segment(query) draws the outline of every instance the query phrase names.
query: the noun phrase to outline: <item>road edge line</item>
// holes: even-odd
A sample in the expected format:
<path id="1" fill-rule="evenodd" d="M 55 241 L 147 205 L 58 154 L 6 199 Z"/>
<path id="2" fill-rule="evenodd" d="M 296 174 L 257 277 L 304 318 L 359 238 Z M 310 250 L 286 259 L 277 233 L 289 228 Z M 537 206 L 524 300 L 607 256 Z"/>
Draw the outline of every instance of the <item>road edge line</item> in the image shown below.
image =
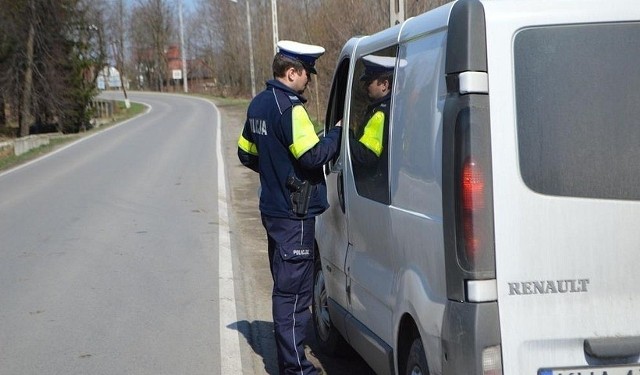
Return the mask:
<path id="1" fill-rule="evenodd" d="M 221 374 L 243 374 L 239 341 L 239 332 L 236 308 L 235 290 L 229 231 L 229 218 L 227 202 L 227 194 L 224 163 L 222 149 L 222 136 L 221 132 L 222 124 L 221 114 L 218 108 L 212 102 L 217 114 L 217 125 L 216 135 L 217 139 L 216 150 L 218 169 L 218 196 L 219 228 L 219 296 L 220 318 L 220 355 L 221 359 L 220 366 Z"/>

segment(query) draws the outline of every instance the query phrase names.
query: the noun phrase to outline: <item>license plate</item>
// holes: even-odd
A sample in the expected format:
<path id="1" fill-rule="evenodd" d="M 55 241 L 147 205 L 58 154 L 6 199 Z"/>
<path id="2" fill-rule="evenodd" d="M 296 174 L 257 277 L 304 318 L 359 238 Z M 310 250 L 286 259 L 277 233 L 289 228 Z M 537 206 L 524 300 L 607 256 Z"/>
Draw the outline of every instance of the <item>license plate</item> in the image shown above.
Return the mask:
<path id="1" fill-rule="evenodd" d="M 538 371 L 538 375 L 640 375 L 640 365 L 629 365 L 625 366 L 605 367 L 588 367 L 574 368 L 552 369 L 542 369 Z"/>

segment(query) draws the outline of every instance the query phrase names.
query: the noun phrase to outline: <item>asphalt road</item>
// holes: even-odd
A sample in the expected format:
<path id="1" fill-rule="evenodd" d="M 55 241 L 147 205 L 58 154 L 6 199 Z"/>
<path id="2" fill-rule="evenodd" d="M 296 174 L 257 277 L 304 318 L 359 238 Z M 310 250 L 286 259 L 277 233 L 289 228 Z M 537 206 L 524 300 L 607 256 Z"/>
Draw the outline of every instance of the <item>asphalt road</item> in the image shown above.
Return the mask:
<path id="1" fill-rule="evenodd" d="M 271 279 L 269 275 L 265 236 L 257 211 L 257 175 L 236 162 L 236 141 L 244 119 L 244 107 L 219 105 L 220 112 L 206 99 L 130 92 L 130 100 L 149 104 L 150 112 L 91 136 L 27 165 L 0 174 L 0 374 L 277 374 L 277 366 L 273 342 L 270 299 Z M 308 352 L 317 367 L 327 374 L 368 374 L 372 371 L 352 352 L 340 358 L 323 358 L 311 336 Z"/>

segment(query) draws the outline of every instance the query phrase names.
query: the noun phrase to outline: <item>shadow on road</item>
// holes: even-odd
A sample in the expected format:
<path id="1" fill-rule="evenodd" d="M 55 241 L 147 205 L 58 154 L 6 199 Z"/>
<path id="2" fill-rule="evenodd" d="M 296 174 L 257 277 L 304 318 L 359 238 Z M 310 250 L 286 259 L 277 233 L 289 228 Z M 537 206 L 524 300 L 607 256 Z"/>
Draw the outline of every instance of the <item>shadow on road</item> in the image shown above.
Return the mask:
<path id="1" fill-rule="evenodd" d="M 325 355 L 320 349 L 313 329 L 312 322 L 307 328 L 307 356 L 314 364 L 318 370 L 318 374 L 343 375 L 350 375 L 354 374 L 361 375 L 374 375 L 375 373 L 356 352 L 350 349 L 343 353 L 339 356 L 333 357 Z M 228 328 L 236 330 L 242 334 L 254 352 L 262 358 L 265 372 L 270 375 L 278 375 L 277 357 L 274 350 L 269 350 L 266 348 L 275 348 L 275 344 L 273 341 L 273 322 L 269 321 L 255 321 L 251 322 L 244 320 L 228 326 Z M 272 342 L 268 345 L 260 345 L 267 342 Z"/>

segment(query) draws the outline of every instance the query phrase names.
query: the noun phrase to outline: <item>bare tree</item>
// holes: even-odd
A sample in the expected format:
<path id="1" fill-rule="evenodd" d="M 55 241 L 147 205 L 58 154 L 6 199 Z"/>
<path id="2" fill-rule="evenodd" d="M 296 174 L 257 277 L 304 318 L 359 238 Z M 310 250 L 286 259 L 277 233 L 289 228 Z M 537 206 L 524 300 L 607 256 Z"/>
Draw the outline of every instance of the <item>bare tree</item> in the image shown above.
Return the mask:
<path id="1" fill-rule="evenodd" d="M 31 102 L 33 90 L 34 44 L 35 46 L 35 0 L 29 0 L 27 14 L 31 15 L 28 22 L 27 21 L 28 27 L 27 38 L 25 48 L 25 55 L 24 76 L 22 84 L 22 94 L 20 106 L 20 115 L 19 122 L 20 136 L 25 136 L 29 134 L 29 126 L 32 116 L 32 110 Z"/>
<path id="2" fill-rule="evenodd" d="M 167 62 L 167 49 L 177 40 L 175 0 L 137 0 L 126 10 L 126 0 L 64 0 L 50 1 L 26 0 L 0 0 L 0 80 L 0 126 L 6 122 L 4 106 L 19 122 L 21 135 L 27 135 L 32 122 L 61 121 L 83 122 L 87 115 L 81 107 L 92 98 L 95 80 L 109 52 L 119 72 L 129 71 L 137 77 L 145 77 L 140 83 L 162 92 L 170 80 Z M 249 42 L 253 45 L 255 78 L 258 86 L 272 77 L 273 41 L 272 31 L 271 0 L 239 0 L 235 3 L 229 0 L 196 0 L 196 10 L 186 16 L 186 47 L 189 57 L 198 59 L 199 63 L 213 70 L 221 94 L 249 96 L 250 86 Z M 318 75 L 308 94 L 319 118 L 326 99 L 335 62 L 342 45 L 353 36 L 374 33 L 387 27 L 389 18 L 389 0 L 278 0 L 278 22 L 279 38 L 321 45 L 328 51 L 318 63 Z M 413 16 L 447 2 L 443 0 L 405 0 L 406 17 Z M 248 40 L 245 1 L 249 1 L 252 32 Z"/>
<path id="3" fill-rule="evenodd" d="M 255 78 L 258 86 L 272 77 L 273 41 L 272 31 L 271 0 L 197 0 L 195 11 L 186 17 L 186 37 L 189 56 L 198 59 L 216 72 L 216 80 L 222 94 L 247 96 L 250 91 L 249 41 L 253 45 Z M 278 21 L 279 39 L 288 39 L 322 45 L 328 52 L 318 63 L 318 84 L 309 95 L 318 98 L 315 102 L 324 102 L 337 55 L 345 42 L 353 36 L 371 34 L 389 26 L 389 0 L 278 0 Z M 138 0 L 138 5 L 134 11 L 134 27 L 133 44 L 138 52 L 138 65 L 144 67 L 145 71 L 157 70 L 159 55 L 150 54 L 150 50 L 159 51 L 160 42 L 152 42 L 153 29 L 158 30 L 165 19 L 150 11 L 152 6 L 163 0 Z M 411 17 L 442 4 L 445 0 L 406 0 L 406 17 Z M 245 1 L 249 1 L 252 27 L 251 41 L 247 39 L 247 25 L 245 15 Z M 165 48 L 168 41 L 164 38 Z"/>
<path id="4" fill-rule="evenodd" d="M 198 1 L 193 12 L 188 14 L 186 18 L 186 48 L 188 52 L 188 56 L 198 63 L 198 67 L 203 71 L 218 71 L 218 60 L 219 52 L 223 45 L 221 38 L 222 34 L 217 26 L 217 19 L 216 15 L 217 9 L 211 1 Z M 195 65 L 189 68 L 196 69 Z"/>
<path id="5" fill-rule="evenodd" d="M 128 13 L 126 9 L 124 0 L 113 0 L 105 10 L 105 21 L 106 27 L 105 38 L 107 53 L 112 58 L 112 62 L 117 69 L 127 108 L 129 107 L 129 101 L 126 89 L 127 84 L 126 79 L 125 49 L 127 34 Z M 105 1 L 103 0 L 94 0 L 97 1 Z"/>
<path id="6" fill-rule="evenodd" d="M 251 91 L 250 72 L 249 43 L 253 46 L 255 79 L 259 89 L 266 80 L 272 79 L 273 42 L 272 27 L 271 0 L 197 0 L 195 12 L 187 17 L 187 41 L 190 57 L 198 59 L 214 70 L 220 94 L 248 96 Z M 287 39 L 322 45 L 328 52 L 318 62 L 318 76 L 307 94 L 319 117 L 323 110 L 337 56 L 344 43 L 353 36 L 371 34 L 389 27 L 389 0 L 277 0 L 279 40 Z M 445 0 L 405 0 L 406 18 L 411 17 L 445 3 Z M 246 1 L 249 2 L 252 27 L 251 41 L 247 39 Z"/>
<path id="7" fill-rule="evenodd" d="M 175 13 L 173 4 L 166 0 L 139 0 L 132 10 L 131 27 L 131 33 L 134 55 L 139 72 L 151 84 L 159 91 L 163 91 L 170 77 L 167 67 L 167 57 L 165 52 L 171 41 L 172 36 L 175 35 L 174 20 Z"/>

